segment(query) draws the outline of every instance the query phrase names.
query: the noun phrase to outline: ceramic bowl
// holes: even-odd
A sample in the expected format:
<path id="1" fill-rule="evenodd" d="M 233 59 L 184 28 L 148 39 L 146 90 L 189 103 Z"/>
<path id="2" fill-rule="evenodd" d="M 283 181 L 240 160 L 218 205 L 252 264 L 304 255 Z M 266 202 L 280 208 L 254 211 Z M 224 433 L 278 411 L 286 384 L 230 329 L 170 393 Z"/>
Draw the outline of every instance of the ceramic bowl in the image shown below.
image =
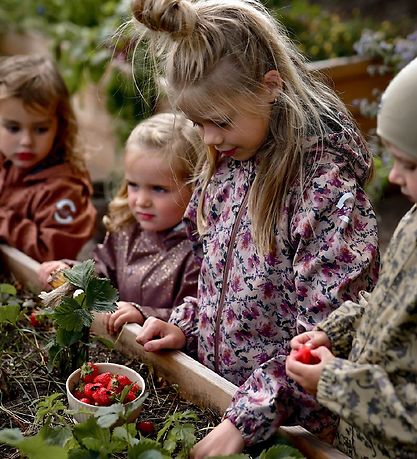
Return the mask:
<path id="1" fill-rule="evenodd" d="M 84 403 L 77 399 L 73 394 L 74 389 L 78 385 L 80 378 L 81 370 L 77 369 L 67 378 L 66 385 L 66 389 L 69 408 L 75 411 L 82 410 L 87 412 L 75 412 L 73 415 L 77 422 L 84 422 L 93 414 L 100 412 L 105 407 L 96 406 Z M 99 374 L 107 372 L 126 376 L 134 383 L 138 383 L 141 388 L 141 391 L 137 398 L 141 397 L 144 393 L 145 389 L 145 383 L 142 377 L 135 371 L 123 365 L 112 363 L 95 363 L 99 370 Z M 128 422 L 133 422 L 138 416 L 141 410 L 140 406 L 129 416 Z M 135 401 L 125 403 L 125 408 L 129 408 Z"/>

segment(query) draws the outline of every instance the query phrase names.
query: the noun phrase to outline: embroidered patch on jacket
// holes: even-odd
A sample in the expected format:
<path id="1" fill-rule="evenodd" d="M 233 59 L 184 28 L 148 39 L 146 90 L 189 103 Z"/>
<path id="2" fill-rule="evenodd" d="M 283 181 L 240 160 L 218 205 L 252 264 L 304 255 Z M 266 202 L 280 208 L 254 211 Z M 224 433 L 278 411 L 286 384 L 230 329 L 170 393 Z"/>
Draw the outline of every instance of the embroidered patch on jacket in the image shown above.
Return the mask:
<path id="1" fill-rule="evenodd" d="M 76 213 L 77 209 L 73 201 L 69 199 L 60 199 L 56 204 L 56 210 L 54 214 L 54 219 L 60 224 L 71 224 L 74 220 L 74 214 Z"/>

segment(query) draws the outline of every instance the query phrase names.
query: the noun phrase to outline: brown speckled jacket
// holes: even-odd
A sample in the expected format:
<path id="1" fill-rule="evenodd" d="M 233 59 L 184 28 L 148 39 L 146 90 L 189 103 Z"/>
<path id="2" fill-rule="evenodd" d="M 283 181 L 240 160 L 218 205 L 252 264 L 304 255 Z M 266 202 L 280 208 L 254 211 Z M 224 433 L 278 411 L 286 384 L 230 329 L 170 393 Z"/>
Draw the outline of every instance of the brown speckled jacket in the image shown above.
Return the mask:
<path id="1" fill-rule="evenodd" d="M 138 303 L 147 316 L 151 315 L 165 320 L 169 318 L 172 308 L 182 304 L 185 296 L 196 296 L 199 268 L 195 261 L 191 244 L 187 238 L 186 231 L 182 223 L 172 229 L 161 232 L 154 232 L 142 231 L 136 223 L 123 230 L 107 234 L 103 244 L 98 245 L 94 252 L 97 273 L 109 278 L 118 289 L 120 300 Z"/>

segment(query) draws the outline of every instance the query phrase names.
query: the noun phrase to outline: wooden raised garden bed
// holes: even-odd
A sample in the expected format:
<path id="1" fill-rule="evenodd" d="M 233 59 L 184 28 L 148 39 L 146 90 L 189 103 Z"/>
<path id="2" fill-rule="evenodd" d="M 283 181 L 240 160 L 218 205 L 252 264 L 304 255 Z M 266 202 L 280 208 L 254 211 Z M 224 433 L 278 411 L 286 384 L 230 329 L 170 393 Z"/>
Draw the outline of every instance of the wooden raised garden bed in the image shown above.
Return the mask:
<path id="1" fill-rule="evenodd" d="M 368 71 L 369 67 L 374 62 L 359 56 L 351 56 L 349 57 L 342 57 L 312 62 L 308 64 L 309 68 L 314 71 L 319 71 L 326 77 L 329 84 L 338 94 L 345 103 L 354 116 L 361 130 L 364 134 L 368 133 L 370 129 L 375 128 L 376 122 L 375 118 L 368 118 L 363 116 L 354 101 L 362 99 L 374 100 L 373 94 L 374 90 L 383 91 L 386 87 L 391 79 L 391 75 L 371 75 Z"/>
<path id="2" fill-rule="evenodd" d="M 98 316 L 93 325 L 92 332 L 113 341 L 117 350 L 126 355 L 133 356 L 147 364 L 151 364 L 158 376 L 163 377 L 168 383 L 177 385 L 181 396 L 203 408 L 209 408 L 221 414 L 228 406 L 237 387 L 182 352 L 178 351 L 168 351 L 157 353 L 149 353 L 144 351 L 142 346 L 137 343 L 135 339 L 141 327 L 136 324 L 126 324 L 117 339 L 108 334 L 101 320 Z M 35 291 L 40 290 L 37 274 L 39 263 L 17 250 L 5 245 L 0 245 L 0 261 L 4 271 L 8 271 L 24 285 Z M 280 434 L 287 437 L 308 459 L 347 459 L 345 455 L 321 441 L 301 427 L 286 427 L 280 429 Z"/>

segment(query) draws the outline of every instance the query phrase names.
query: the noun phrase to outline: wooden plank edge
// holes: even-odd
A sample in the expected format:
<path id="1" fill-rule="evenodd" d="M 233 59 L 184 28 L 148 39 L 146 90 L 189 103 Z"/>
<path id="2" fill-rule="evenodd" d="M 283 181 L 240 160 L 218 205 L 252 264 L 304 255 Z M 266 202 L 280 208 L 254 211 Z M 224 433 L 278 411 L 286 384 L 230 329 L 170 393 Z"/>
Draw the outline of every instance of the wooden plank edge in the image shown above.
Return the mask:
<path id="1" fill-rule="evenodd" d="M 2 261 L 2 265 L 8 269 L 10 273 L 13 273 L 14 277 L 32 291 L 37 292 L 41 291 L 41 287 L 38 276 L 38 270 L 40 266 L 40 263 L 30 257 L 17 249 L 4 244 L 0 244 L 0 257 Z"/>

